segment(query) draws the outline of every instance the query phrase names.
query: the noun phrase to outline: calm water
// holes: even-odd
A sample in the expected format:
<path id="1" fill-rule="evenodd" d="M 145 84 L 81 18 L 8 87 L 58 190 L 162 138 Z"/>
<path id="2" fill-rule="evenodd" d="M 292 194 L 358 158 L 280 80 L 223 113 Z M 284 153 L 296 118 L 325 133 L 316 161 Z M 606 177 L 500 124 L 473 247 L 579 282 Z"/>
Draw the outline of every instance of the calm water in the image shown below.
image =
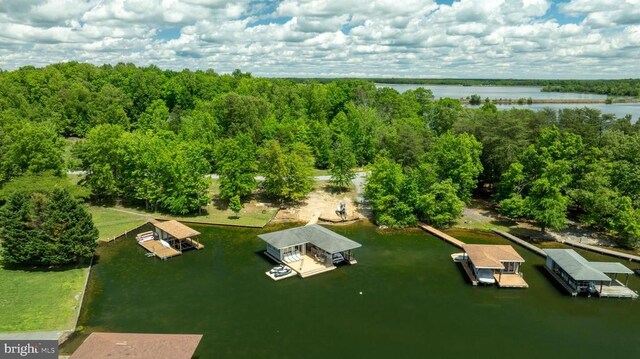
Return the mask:
<path id="1" fill-rule="evenodd" d="M 399 84 L 377 84 L 378 87 L 388 87 L 396 89 L 400 93 L 412 89 L 423 87 L 431 90 L 436 98 L 441 98 L 445 97 L 454 98 L 465 98 L 475 94 L 480 95 L 482 99 L 488 98 L 495 99 L 518 99 L 522 98 L 543 99 L 605 99 L 606 95 L 573 93 L 547 92 L 540 92 L 541 87 L 513 86 L 471 86 L 449 85 L 421 85 Z M 497 105 L 499 109 L 521 108 L 535 110 L 540 110 L 547 107 L 557 110 L 565 108 L 586 107 L 598 109 L 603 113 L 610 113 L 620 118 L 630 114 L 634 123 L 640 116 L 640 103 L 624 103 L 622 104 L 612 104 L 608 105 L 604 104 L 546 104 L 524 105 Z"/>
<path id="2" fill-rule="evenodd" d="M 436 99 L 445 97 L 454 98 L 465 98 L 475 94 L 479 95 L 483 99 L 487 97 L 493 99 L 518 99 L 522 98 L 543 99 L 606 99 L 607 95 L 572 93 L 550 92 L 540 92 L 542 87 L 534 86 L 472 86 L 450 85 L 424 85 L 402 84 L 376 84 L 377 87 L 390 87 L 401 93 L 408 90 L 412 90 L 421 87 L 431 90 Z"/>
<path id="3" fill-rule="evenodd" d="M 569 297 L 548 280 L 541 267 L 543 259 L 521 248 L 515 247 L 527 261 L 523 270 L 531 288 L 523 290 L 501 290 L 489 287 L 473 287 L 467 283 L 462 271 L 449 257 L 458 249 L 420 231 L 380 232 L 370 225 L 354 225 L 333 229 L 364 244 L 356 253 L 359 263 L 306 279 L 292 278 L 277 283 L 263 275 L 272 265 L 261 254 L 265 246 L 256 236 L 258 230 L 200 227 L 206 248 L 164 262 L 144 256 L 142 249 L 130 240 L 104 246 L 99 249 L 100 258 L 93 271 L 80 323 L 87 330 L 172 333 L 203 333 L 204 337 L 197 352 L 200 358 L 226 357 L 233 358 L 305 358 L 460 357 L 493 358 L 506 355 L 517 357 L 637 357 L 640 353 L 640 301 Z M 478 243 L 506 243 L 503 239 L 485 233 L 455 232 L 462 240 Z M 71 351 L 84 338 L 77 338 L 64 348 Z M 640 281 L 635 277 L 630 280 L 631 288 L 640 289 Z"/>

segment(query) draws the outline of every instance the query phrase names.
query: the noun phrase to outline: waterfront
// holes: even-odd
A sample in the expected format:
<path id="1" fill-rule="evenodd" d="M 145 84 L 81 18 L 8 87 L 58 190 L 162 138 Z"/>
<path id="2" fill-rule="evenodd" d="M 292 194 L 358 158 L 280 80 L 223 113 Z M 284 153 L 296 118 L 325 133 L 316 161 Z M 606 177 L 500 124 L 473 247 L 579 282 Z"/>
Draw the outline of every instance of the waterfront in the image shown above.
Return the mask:
<path id="1" fill-rule="evenodd" d="M 331 228 L 363 244 L 355 253 L 359 263 L 306 279 L 292 278 L 276 283 L 263 274 L 273 265 L 263 257 L 264 243 L 258 239 L 256 230 L 212 227 L 197 227 L 207 248 L 164 261 L 146 257 L 134 240 L 124 240 L 100 247 L 90 282 L 80 321 L 86 332 L 105 331 L 171 333 L 203 333 L 204 337 L 197 352 L 200 358 L 219 357 L 324 357 L 329 352 L 338 357 L 432 357 L 517 355 L 523 357 L 605 356 L 610 357 L 640 355 L 640 329 L 635 323 L 640 314 L 638 301 L 591 298 L 571 298 L 546 277 L 542 258 L 520 247 L 515 247 L 527 262 L 522 269 L 530 289 L 512 290 L 471 286 L 449 255 L 458 249 L 419 230 L 381 231 L 368 224 Z M 456 230 L 450 233 L 468 243 L 509 243 L 496 235 Z M 640 280 L 635 276 L 628 282 L 631 288 L 639 290 Z M 81 342 L 81 336 L 67 344 L 64 350 L 71 350 Z M 587 258 L 614 259 L 588 253 Z M 267 231 L 283 228 L 271 226 Z"/>
<path id="2" fill-rule="evenodd" d="M 510 99 L 517 100 L 522 98 L 526 99 L 530 98 L 540 100 L 550 99 L 557 100 L 586 100 L 590 99 L 599 100 L 604 100 L 608 96 L 595 94 L 550 92 L 540 92 L 541 87 L 517 86 L 472 86 L 450 85 L 423 85 L 401 84 L 375 84 L 379 87 L 389 87 L 394 89 L 401 93 L 408 90 L 423 87 L 432 91 L 436 99 L 446 97 L 458 99 L 470 97 L 475 94 L 479 95 L 483 100 L 487 97 L 491 99 Z M 509 105 L 496 105 L 501 110 L 514 108 L 525 109 L 530 109 L 535 111 L 547 108 L 557 110 L 565 108 L 580 108 L 585 107 L 597 109 L 603 113 L 610 113 L 619 118 L 626 116 L 628 114 L 632 116 L 633 122 L 637 121 L 640 116 L 640 103 L 623 103 L 605 104 L 601 103 L 587 104 L 544 104 L 522 105 L 513 104 Z"/>

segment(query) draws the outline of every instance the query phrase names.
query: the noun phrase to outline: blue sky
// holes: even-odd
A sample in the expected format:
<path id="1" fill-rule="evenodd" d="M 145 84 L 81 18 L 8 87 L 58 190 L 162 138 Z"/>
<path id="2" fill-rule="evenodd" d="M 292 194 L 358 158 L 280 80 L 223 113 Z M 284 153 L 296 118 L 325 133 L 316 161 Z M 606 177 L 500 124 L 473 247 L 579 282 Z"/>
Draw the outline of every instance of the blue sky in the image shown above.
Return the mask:
<path id="1" fill-rule="evenodd" d="M 640 0 L 461 0 L 457 1 L 431 0 L 213 0 L 30 0 L 12 1 L 0 0 L 0 69 L 12 69 L 26 65 L 43 66 L 52 63 L 71 60 L 96 64 L 130 62 L 143 66 L 153 64 L 163 68 L 213 69 L 219 72 L 230 72 L 237 67 L 258 76 L 305 77 L 431 77 L 552 78 L 617 78 L 640 77 Z"/>

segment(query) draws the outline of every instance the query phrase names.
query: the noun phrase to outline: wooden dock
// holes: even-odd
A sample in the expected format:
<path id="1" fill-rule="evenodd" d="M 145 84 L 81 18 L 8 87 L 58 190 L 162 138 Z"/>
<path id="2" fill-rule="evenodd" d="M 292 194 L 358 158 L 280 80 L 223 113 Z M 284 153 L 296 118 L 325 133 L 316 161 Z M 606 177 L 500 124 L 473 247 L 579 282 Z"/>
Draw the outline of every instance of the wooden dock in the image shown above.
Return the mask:
<path id="1" fill-rule="evenodd" d="M 477 286 L 479 282 L 476 277 L 469 265 L 468 260 L 463 260 L 459 262 L 468 276 L 473 286 Z"/>
<path id="2" fill-rule="evenodd" d="M 578 242 L 571 240 L 565 240 L 560 242 L 566 244 L 567 244 L 575 247 L 588 250 L 602 254 L 613 256 L 631 261 L 640 262 L 640 256 L 630 254 L 616 251 L 605 248 L 602 248 L 598 246 L 589 245 Z"/>
<path id="3" fill-rule="evenodd" d="M 183 254 L 177 250 L 172 248 L 168 248 L 162 245 L 159 240 L 148 240 L 143 242 L 138 242 L 138 244 L 157 257 L 161 259 L 165 259 L 177 256 Z"/>
<path id="4" fill-rule="evenodd" d="M 545 258 L 547 257 L 547 254 L 540 248 L 530 243 L 510 234 L 499 230 L 494 228 L 491 230 L 505 238 L 510 240 L 524 247 Z"/>
<path id="5" fill-rule="evenodd" d="M 497 273 L 499 274 L 494 274 L 494 277 L 499 287 L 506 288 L 528 288 L 529 286 L 520 274 L 514 273 L 505 273 L 501 274 Z"/>
<path id="6" fill-rule="evenodd" d="M 423 223 L 418 223 L 418 227 L 441 239 L 454 245 L 462 249 L 465 244 L 465 243 L 449 235 L 434 228 Z"/>
<path id="7" fill-rule="evenodd" d="M 187 238 L 183 241 L 190 243 L 195 249 L 199 250 L 204 248 L 204 245 L 199 242 L 194 240 L 190 238 Z"/>

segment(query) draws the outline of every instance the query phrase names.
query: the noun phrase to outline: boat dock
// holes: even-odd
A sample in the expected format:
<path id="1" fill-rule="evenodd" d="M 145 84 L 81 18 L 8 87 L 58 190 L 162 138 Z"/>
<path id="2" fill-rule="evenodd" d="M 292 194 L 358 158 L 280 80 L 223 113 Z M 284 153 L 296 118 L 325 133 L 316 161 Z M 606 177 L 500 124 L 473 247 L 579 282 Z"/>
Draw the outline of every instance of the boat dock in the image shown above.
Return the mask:
<path id="1" fill-rule="evenodd" d="M 465 244 L 465 243 L 449 235 L 434 228 L 423 223 L 418 223 L 418 227 L 441 239 L 454 245 L 462 249 Z"/>
<path id="2" fill-rule="evenodd" d="M 540 248 L 530 243 L 510 234 L 499 230 L 494 228 L 493 227 L 492 231 L 507 239 L 512 241 L 528 249 L 541 256 L 546 258 L 547 254 Z"/>
<path id="3" fill-rule="evenodd" d="M 630 254 L 596 246 L 585 244 L 571 240 L 561 240 L 560 243 L 606 255 L 608 255 L 624 259 L 631 261 L 640 262 L 640 256 Z M 494 228 L 492 231 L 534 252 L 544 257 L 548 255 L 540 248 L 532 244 L 510 234 Z"/>
<path id="4" fill-rule="evenodd" d="M 149 240 L 145 241 L 141 241 L 137 243 L 155 256 L 161 259 L 166 259 L 177 256 L 182 254 L 181 252 L 173 248 L 163 246 L 159 240 Z"/>
<path id="5" fill-rule="evenodd" d="M 589 245 L 578 242 L 571 240 L 565 240 L 560 242 L 566 244 L 567 244 L 575 247 L 592 251 L 597 253 L 614 256 L 620 258 L 632 261 L 640 262 L 640 256 L 630 254 L 616 251 L 605 248 L 602 248 L 598 246 Z"/>

